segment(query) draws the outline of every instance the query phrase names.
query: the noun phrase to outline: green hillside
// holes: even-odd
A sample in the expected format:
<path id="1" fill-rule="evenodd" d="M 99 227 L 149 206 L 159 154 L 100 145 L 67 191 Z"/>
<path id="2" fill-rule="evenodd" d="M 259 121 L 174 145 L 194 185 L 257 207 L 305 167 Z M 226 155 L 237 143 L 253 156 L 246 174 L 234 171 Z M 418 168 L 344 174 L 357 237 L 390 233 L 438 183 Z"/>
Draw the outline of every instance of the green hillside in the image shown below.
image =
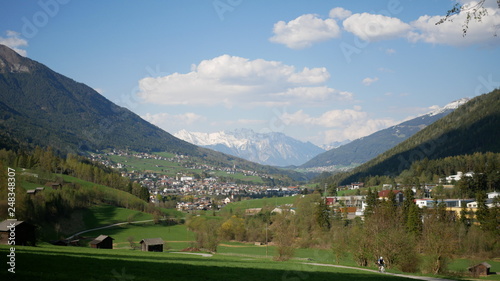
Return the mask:
<path id="1" fill-rule="evenodd" d="M 344 184 L 356 181 L 363 177 L 378 175 L 397 175 L 409 167 L 415 161 L 426 159 L 437 159 L 457 155 L 472 154 L 476 152 L 500 152 L 500 119 L 500 90 L 497 89 L 489 93 L 476 97 L 446 116 L 424 129 L 405 141 L 375 158 L 356 168 L 351 173 L 345 173 L 334 176 L 332 180 L 338 183 Z"/>
<path id="2" fill-rule="evenodd" d="M 153 215 L 151 214 L 129 209 L 117 207 L 110 205 L 95 205 L 83 211 L 83 220 L 85 224 L 85 229 L 88 229 L 118 223 L 131 221 L 153 220 Z"/>
<path id="3" fill-rule="evenodd" d="M 247 200 L 237 202 L 233 202 L 226 205 L 222 210 L 222 212 L 231 212 L 229 211 L 238 212 L 242 212 L 246 209 L 255 208 L 262 208 L 266 206 L 273 207 L 277 207 L 281 205 L 289 204 L 293 204 L 296 200 L 296 196 L 292 196 L 288 197 L 281 197 L 267 198 Z"/>
<path id="4" fill-rule="evenodd" d="M 402 142 L 432 123 L 447 115 L 451 110 L 438 114 L 421 116 L 394 126 L 381 130 L 362 138 L 357 139 L 349 143 L 322 153 L 313 158 L 301 166 L 301 168 L 329 166 L 335 165 L 345 167 L 352 165 L 358 165 L 366 162 Z"/>
<path id="5" fill-rule="evenodd" d="M 301 176 L 297 173 L 261 165 L 208 149 L 198 147 L 175 137 L 154 125 L 147 122 L 136 114 L 125 108 L 116 105 L 85 84 L 79 83 L 50 69 L 44 65 L 20 55 L 4 45 L 0 45 L 0 149 L 32 151 L 37 145 L 44 148 L 51 147 L 62 157 L 70 153 L 81 155 L 106 149 L 117 149 L 144 152 L 165 152 L 192 156 L 196 163 L 225 167 L 237 167 L 250 170 L 260 171 L 270 174 L 284 174 L 297 178 Z"/>
<path id="6" fill-rule="evenodd" d="M 6 139 L 10 138 L 18 147 L 51 146 L 65 154 L 69 152 L 77 153 L 83 151 L 117 147 L 134 149 L 141 151 L 160 151 L 183 152 L 196 151 L 196 147 L 174 137 L 155 126 L 145 121 L 127 109 L 117 106 L 89 87 L 53 71 L 47 67 L 34 61 L 19 55 L 5 46 L 0 45 L 0 58 L 3 62 L 0 71 L 0 103 L 2 138 Z"/>
<path id="7" fill-rule="evenodd" d="M 150 222 L 145 223 L 120 225 L 115 227 L 93 231 L 82 234 L 83 237 L 87 237 L 86 242 L 87 242 L 96 237 L 103 234 L 113 237 L 114 249 L 131 249 L 129 240 L 133 240 L 136 246 L 139 246 L 139 242 L 143 239 L 148 238 L 162 238 L 167 244 L 170 249 L 179 251 L 190 246 L 195 239 L 193 232 L 189 231 L 185 225 L 179 225 L 167 226 L 163 224 L 154 224 Z"/>

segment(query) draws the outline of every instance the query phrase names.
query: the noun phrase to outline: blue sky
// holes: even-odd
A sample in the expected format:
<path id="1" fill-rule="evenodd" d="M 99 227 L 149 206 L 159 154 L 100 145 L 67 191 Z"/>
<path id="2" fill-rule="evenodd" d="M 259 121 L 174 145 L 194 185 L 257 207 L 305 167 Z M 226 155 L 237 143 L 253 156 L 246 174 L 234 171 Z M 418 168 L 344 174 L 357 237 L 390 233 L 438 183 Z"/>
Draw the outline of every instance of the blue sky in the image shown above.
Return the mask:
<path id="1" fill-rule="evenodd" d="M 498 70 L 500 38 L 494 34 L 499 33 L 500 11 L 494 0 L 487 0 L 488 15 L 479 23 L 471 22 L 467 36 L 461 36 L 464 13 L 443 25 L 434 25 L 456 2 L 440 0 L 412 1 L 320 1 L 208 0 L 200 1 L 87 1 L 65 0 L 13 1 L 1 0 L 0 43 L 14 48 L 21 54 L 44 64 L 56 71 L 95 89 L 110 100 L 133 111 L 145 119 L 172 133 L 182 130 L 205 132 L 250 128 L 257 132 L 281 132 L 301 140 L 321 144 L 362 137 L 463 97 L 473 97 L 500 87 L 500 74 Z"/>

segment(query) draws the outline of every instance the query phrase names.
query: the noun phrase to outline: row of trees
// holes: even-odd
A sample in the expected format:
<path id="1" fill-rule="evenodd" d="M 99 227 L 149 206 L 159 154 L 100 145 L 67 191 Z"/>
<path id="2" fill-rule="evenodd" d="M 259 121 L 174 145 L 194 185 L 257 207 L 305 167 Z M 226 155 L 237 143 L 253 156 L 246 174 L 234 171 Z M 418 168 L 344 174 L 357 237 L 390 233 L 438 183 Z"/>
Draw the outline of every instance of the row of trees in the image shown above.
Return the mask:
<path id="1" fill-rule="evenodd" d="M 17 153 L 12 151 L 0 150 L 0 172 L 0 182 L 7 183 L 7 167 L 15 168 L 16 172 L 16 190 L 9 190 L 5 188 L 0 189 L 0 219 L 9 218 L 7 211 L 9 206 L 8 193 L 15 191 L 15 213 L 17 219 L 28 221 L 40 227 L 56 226 L 60 219 L 68 218 L 78 209 L 87 208 L 96 204 L 107 204 L 157 214 L 156 208 L 147 202 L 149 195 L 148 190 L 137 183 L 133 183 L 104 167 L 75 155 L 68 155 L 65 159 L 55 156 L 51 149 L 45 150 L 38 148 L 31 153 Z M 26 183 L 35 186 L 43 186 L 49 183 L 58 183 L 58 189 L 47 188 L 34 194 L 28 194 L 22 186 Z M 61 175 L 70 175 L 96 184 L 92 186 L 84 184 L 65 182 Z M 103 185 L 115 188 L 113 189 L 108 188 Z M 28 174 L 25 169 L 30 169 Z"/>
<path id="2" fill-rule="evenodd" d="M 445 271 L 450 260 L 458 255 L 473 258 L 490 258 L 500 255 L 500 205 L 489 209 L 483 203 L 476 213 L 478 224 L 473 222 L 472 213 L 465 208 L 459 217 L 447 211 L 445 205 L 436 203 L 437 208 L 421 209 L 416 206 L 413 200 L 414 196 L 411 189 L 405 191 L 406 200 L 400 205 L 396 204 L 394 193 L 385 201 L 378 200 L 375 192 L 368 191 L 367 200 L 368 205 L 364 219 L 347 220 L 344 207 L 338 206 L 334 208 L 327 206 L 319 194 L 312 194 L 298 197 L 292 209 L 284 210 L 280 213 L 270 213 L 271 208 L 264 208 L 259 214 L 251 216 L 233 215 L 225 217 L 212 217 L 196 216 L 188 220 L 188 227 L 196 233 L 198 247 L 216 251 L 219 242 L 230 240 L 271 243 L 276 247 L 275 260 L 286 260 L 293 257 L 295 248 L 314 248 L 331 249 L 337 263 L 350 256 L 359 266 L 372 266 L 379 256 L 384 256 L 388 266 L 407 272 L 415 272 L 419 271 L 436 274 Z"/>
<path id="3" fill-rule="evenodd" d="M 476 153 L 468 155 L 461 155 L 432 160 L 426 158 L 414 162 L 409 169 L 402 172 L 395 180 L 406 185 L 418 185 L 428 183 L 436 183 L 447 176 L 456 174 L 460 171 L 465 173 L 471 171 L 482 178 L 478 178 L 481 182 L 477 183 L 475 188 L 469 188 L 462 190 L 463 196 L 468 196 L 473 197 L 477 191 L 491 191 L 500 188 L 500 153 L 485 152 L 487 153 Z"/>
<path id="4" fill-rule="evenodd" d="M 121 190 L 130 193 L 147 202 L 149 199 L 149 194 L 148 190 L 139 184 L 121 176 L 120 174 L 113 170 L 97 163 L 89 161 L 87 158 L 73 154 L 69 154 L 64 158 L 58 157 L 50 147 L 47 149 L 36 147 L 32 153 L 24 152 L 17 152 L 5 150 L 0 150 L 0 159 L 6 166 L 23 168 L 32 170 L 43 178 L 51 178 L 53 174 L 60 174 L 69 175 L 83 180 Z"/>
<path id="5" fill-rule="evenodd" d="M 418 189 L 422 187 L 426 184 L 440 184 L 446 176 L 457 174 L 457 172 L 474 172 L 474 177 L 463 177 L 459 182 L 451 182 L 459 188 L 445 190 L 436 189 L 440 195 L 450 198 L 474 198 L 478 192 L 486 192 L 500 190 L 500 153 L 485 152 L 487 153 L 478 153 L 448 157 L 440 159 L 430 160 L 426 158 L 414 162 L 407 170 L 403 170 L 398 176 L 378 175 L 364 177 L 359 180 L 365 183 L 365 186 L 379 186 L 383 184 L 389 184 L 395 187 L 398 183 L 405 187 L 415 187 Z M 332 183 L 325 174 L 318 181 L 318 187 L 327 186 L 327 193 L 333 196 L 337 186 Z M 424 194 L 419 192 L 419 196 Z"/>

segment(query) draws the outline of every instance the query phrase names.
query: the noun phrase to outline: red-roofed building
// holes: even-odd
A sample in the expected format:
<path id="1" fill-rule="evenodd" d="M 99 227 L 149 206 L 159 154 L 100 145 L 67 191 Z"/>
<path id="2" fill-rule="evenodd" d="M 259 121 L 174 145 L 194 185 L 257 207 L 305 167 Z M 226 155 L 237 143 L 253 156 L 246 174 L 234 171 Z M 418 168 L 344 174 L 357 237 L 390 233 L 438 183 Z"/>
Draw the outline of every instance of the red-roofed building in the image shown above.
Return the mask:
<path id="1" fill-rule="evenodd" d="M 334 205 L 336 202 L 335 197 L 328 197 L 324 198 L 326 199 L 326 205 Z"/>
<path id="2" fill-rule="evenodd" d="M 364 187 L 364 183 L 362 182 L 355 182 L 351 183 L 350 189 L 357 189 L 362 188 Z"/>

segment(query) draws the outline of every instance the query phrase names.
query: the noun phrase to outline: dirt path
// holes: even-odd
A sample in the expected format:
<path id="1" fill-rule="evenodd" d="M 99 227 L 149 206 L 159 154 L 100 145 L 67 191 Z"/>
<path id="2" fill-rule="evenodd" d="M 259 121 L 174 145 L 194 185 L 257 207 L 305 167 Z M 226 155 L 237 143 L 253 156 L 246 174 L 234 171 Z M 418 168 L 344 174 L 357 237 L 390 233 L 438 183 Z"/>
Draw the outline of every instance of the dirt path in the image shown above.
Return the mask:
<path id="1" fill-rule="evenodd" d="M 150 219 L 152 220 L 135 221 L 131 222 L 125 222 L 117 223 L 101 227 L 94 228 L 82 231 L 79 232 L 74 234 L 67 238 L 67 239 L 71 239 L 75 237 L 76 236 L 89 232 L 97 230 L 105 229 L 117 226 L 128 224 L 139 223 L 151 222 L 154 220 Z"/>
<path id="2" fill-rule="evenodd" d="M 177 254 L 181 254 L 196 255 L 204 257 L 211 257 L 214 255 L 210 254 L 202 253 L 198 253 L 182 252 L 171 252 L 169 253 Z"/>
<path id="3" fill-rule="evenodd" d="M 390 273 L 384 273 L 384 274 L 406 278 L 421 280 L 434 281 L 453 281 L 455 280 L 431 277 L 421 276 L 416 276 L 400 274 Z M 378 271 L 377 270 L 361 268 L 347 266 L 337 265 L 328 264 L 312 263 L 302 263 L 308 265 L 321 266 L 332 267 L 343 268 L 360 270 L 378 273 Z"/>

